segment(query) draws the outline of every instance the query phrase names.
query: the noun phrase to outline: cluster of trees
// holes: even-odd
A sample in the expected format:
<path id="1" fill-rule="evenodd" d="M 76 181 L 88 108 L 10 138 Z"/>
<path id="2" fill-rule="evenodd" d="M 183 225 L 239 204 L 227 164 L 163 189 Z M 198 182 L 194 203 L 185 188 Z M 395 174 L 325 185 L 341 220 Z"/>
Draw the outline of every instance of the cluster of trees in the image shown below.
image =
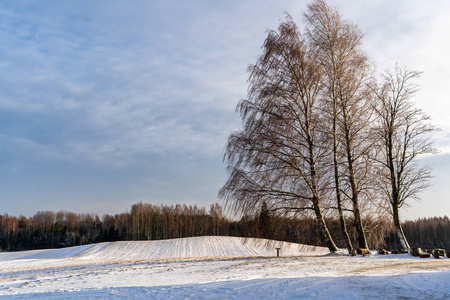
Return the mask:
<path id="1" fill-rule="evenodd" d="M 39 211 L 32 218 L 9 216 L 8 214 L 0 215 L 0 247 L 1 251 L 10 251 L 34 249 L 54 248 L 75 245 L 79 245 L 101 241 L 102 227 L 102 223 L 97 214 L 77 214 L 70 212 L 61 211 L 56 213 L 51 211 Z"/>
<path id="2" fill-rule="evenodd" d="M 199 208 L 195 205 L 191 206 L 182 205 L 178 204 L 174 206 L 155 205 L 146 203 L 138 203 L 131 206 L 131 212 L 112 216 L 106 214 L 103 218 L 103 224 L 105 232 L 105 236 L 109 241 L 116 240 L 156 240 L 209 235 L 226 235 L 230 234 L 229 227 L 229 220 L 224 216 L 222 206 L 216 203 L 210 206 L 209 212 L 203 207 Z"/>
<path id="3" fill-rule="evenodd" d="M 289 14 L 276 31 L 270 31 L 263 45 L 263 52 L 255 64 L 250 66 L 248 99 L 240 101 L 237 107 L 243 121 L 243 128 L 231 134 L 226 145 L 224 159 L 228 163 L 229 178 L 218 194 L 233 212 L 254 216 L 264 209 L 283 218 L 314 217 L 322 240 L 332 252 L 337 251 L 336 239 L 342 239 L 350 252 L 354 247 L 369 248 L 368 234 L 382 222 L 385 210 L 391 214 L 396 234 L 403 248 L 409 248 L 399 216 L 399 209 L 410 199 L 417 198 L 420 191 L 428 186 L 430 167 L 417 165 L 416 158 L 422 154 L 435 153 L 427 134 L 437 129 L 428 122 L 429 118 L 411 101 L 418 88 L 414 81 L 421 73 L 396 67 L 394 72 L 385 71 L 378 80 L 373 74 L 373 67 L 362 48 L 362 34 L 356 25 L 345 19 L 323 0 L 317 0 L 310 4 L 304 16 L 305 28 L 303 36 Z M 335 216 L 339 219 L 340 234 L 331 231 L 326 219 Z"/>
<path id="4" fill-rule="evenodd" d="M 320 226 L 317 222 L 315 218 L 308 217 L 300 218 L 291 218 L 281 217 L 268 209 L 267 204 L 263 203 L 261 212 L 254 217 L 245 216 L 238 222 L 241 236 L 248 237 L 259 237 L 299 243 L 304 244 L 326 246 L 322 238 Z M 420 218 L 416 220 L 409 220 L 402 222 L 402 226 L 404 233 L 410 244 L 414 248 L 418 247 L 432 249 L 437 248 L 450 249 L 450 219 L 446 216 L 442 217 Z M 366 237 L 367 243 L 370 249 L 380 249 L 384 248 L 389 250 L 402 249 L 403 246 L 398 238 L 397 231 L 392 219 L 388 216 L 376 217 L 367 216 L 363 220 L 366 230 Z M 325 218 L 331 235 L 335 238 L 336 243 L 339 248 L 345 248 L 347 237 L 342 233 L 340 220 L 339 217 Z M 356 240 L 357 236 L 357 231 L 354 225 L 348 227 L 348 233 L 351 240 Z M 347 223 L 351 224 L 354 220 L 350 219 L 346 219 Z"/>
<path id="5" fill-rule="evenodd" d="M 239 225 L 241 235 L 247 237 L 261 237 L 305 244 L 326 246 L 322 238 L 320 231 L 320 227 L 315 218 L 308 217 L 302 218 L 284 218 L 274 215 L 273 217 L 268 210 L 263 210 L 260 215 L 253 218 L 246 216 L 240 220 Z M 450 219 L 446 216 L 442 217 L 422 218 L 415 220 L 409 220 L 402 223 L 402 227 L 411 247 L 429 248 L 428 249 L 440 248 L 450 250 Z M 366 234 L 367 243 L 370 249 L 402 249 L 403 245 L 400 242 L 392 219 L 387 216 L 380 219 L 367 217 L 362 220 L 367 229 Z M 345 248 L 346 244 L 346 238 L 342 233 L 340 221 L 338 217 L 326 218 L 326 222 L 328 226 L 330 233 L 335 239 L 336 243 L 339 248 Z M 352 240 L 356 240 L 357 236 L 357 232 L 354 226 L 349 226 L 348 234 Z M 354 220 L 347 219 L 346 222 Z"/>
<path id="6" fill-rule="evenodd" d="M 267 205 L 263 203 L 261 212 L 257 215 L 253 217 L 245 216 L 238 222 L 241 236 L 248 237 L 256 237 L 272 239 L 311 245 L 327 246 L 322 238 L 320 225 L 314 217 L 306 216 L 301 218 L 295 217 L 284 217 L 270 211 Z M 384 217 L 383 221 L 378 219 L 374 220 L 369 217 L 364 219 L 364 224 L 368 224 L 372 229 L 366 232 L 367 243 L 370 249 L 377 249 L 391 246 L 385 238 L 390 238 L 394 231 L 392 222 Z M 324 218 L 330 233 L 334 238 L 338 248 L 346 248 L 346 237 L 342 233 L 339 219 L 335 217 L 333 218 Z M 349 226 L 348 234 L 351 239 L 358 237 L 354 226 Z M 348 219 L 347 222 L 353 221 Z"/>
<path id="7" fill-rule="evenodd" d="M 34 249 L 55 248 L 110 241 L 129 240 L 152 240 L 176 238 L 209 235 L 236 235 L 240 233 L 234 231 L 235 226 L 223 214 L 222 206 L 218 204 L 211 205 L 209 212 L 203 207 L 181 205 L 169 206 L 138 203 L 131 207 L 130 212 L 113 215 L 105 215 L 101 218 L 96 214 L 80 214 L 64 211 L 55 212 L 49 211 L 39 211 L 33 217 L 27 218 L 23 216 L 17 217 L 6 214 L 0 216 L 0 251 L 10 251 Z"/>

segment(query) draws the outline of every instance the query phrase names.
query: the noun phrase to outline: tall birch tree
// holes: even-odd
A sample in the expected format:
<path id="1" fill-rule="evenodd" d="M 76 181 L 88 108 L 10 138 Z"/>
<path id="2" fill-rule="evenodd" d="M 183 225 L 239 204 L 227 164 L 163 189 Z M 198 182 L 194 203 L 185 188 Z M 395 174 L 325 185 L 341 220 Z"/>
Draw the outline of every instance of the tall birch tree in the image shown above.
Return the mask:
<path id="1" fill-rule="evenodd" d="M 270 210 L 286 213 L 311 212 L 315 217 L 320 227 L 322 238 L 331 252 L 336 252 L 337 248 L 331 236 L 324 218 L 322 207 L 324 196 L 328 189 L 329 182 L 323 161 L 330 155 L 327 146 L 327 135 L 323 133 L 321 121 L 320 98 L 323 71 L 317 61 L 317 51 L 301 36 L 298 27 L 288 15 L 285 21 L 280 24 L 278 32 L 270 30 L 263 46 L 263 52 L 256 64 L 249 67 L 250 74 L 248 100 L 241 100 L 237 107 L 243 121 L 243 128 L 231 134 L 226 145 L 224 159 L 228 163 L 229 179 L 219 193 L 236 212 L 255 214 L 265 202 Z"/>
<path id="2" fill-rule="evenodd" d="M 358 243 L 360 248 L 368 248 L 361 215 L 360 200 L 363 189 L 368 185 L 371 166 L 369 151 L 371 144 L 370 128 L 372 101 L 371 93 L 367 85 L 371 79 L 371 69 L 366 56 L 361 48 L 363 35 L 357 26 L 342 18 L 339 12 L 329 6 L 322 0 L 316 0 L 309 5 L 305 15 L 308 36 L 318 51 L 318 59 L 323 71 L 322 79 L 326 104 L 323 110 L 330 121 L 329 131 L 331 135 L 333 154 L 334 180 L 339 217 L 348 250 L 352 250 L 352 246 L 346 228 L 343 205 L 343 194 L 348 196 L 351 201 Z M 348 193 L 342 192 L 348 189 Z"/>
<path id="3" fill-rule="evenodd" d="M 410 248 L 402 227 L 399 213 L 399 209 L 407 204 L 409 200 L 418 198 L 421 191 L 430 185 L 431 169 L 430 165 L 420 166 L 417 162 L 418 157 L 425 154 L 433 154 L 437 152 L 430 139 L 430 133 L 438 129 L 429 122 L 430 118 L 421 109 L 417 108 L 412 100 L 419 88 L 413 81 L 420 76 L 420 72 L 404 69 L 397 66 L 394 73 L 389 72 L 383 73 L 383 84 L 375 90 L 378 100 L 376 112 L 378 122 L 376 132 L 379 138 L 380 154 L 378 161 L 381 167 L 380 185 L 390 205 L 390 209 L 399 240 L 404 249 Z"/>

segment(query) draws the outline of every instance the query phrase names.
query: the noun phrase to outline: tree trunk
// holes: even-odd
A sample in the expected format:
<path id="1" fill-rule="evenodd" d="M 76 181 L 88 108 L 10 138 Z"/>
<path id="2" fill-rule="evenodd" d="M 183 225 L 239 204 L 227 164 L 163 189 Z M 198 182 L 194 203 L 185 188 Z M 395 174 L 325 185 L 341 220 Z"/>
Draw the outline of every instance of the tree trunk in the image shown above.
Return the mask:
<path id="1" fill-rule="evenodd" d="M 355 219 L 355 228 L 357 232 L 359 248 L 368 249 L 368 247 L 366 239 L 362 222 L 362 220 L 359 207 L 359 202 L 356 197 L 356 199 L 352 199 L 353 205 L 353 211 Z"/>
<path id="2" fill-rule="evenodd" d="M 338 170 L 337 149 L 336 125 L 336 120 L 334 117 L 333 123 L 333 127 L 334 133 L 333 131 L 334 143 L 333 151 L 334 157 L 334 174 L 335 180 L 336 198 L 339 215 L 339 218 L 342 232 L 347 248 L 350 254 L 353 247 L 347 230 L 346 225 L 345 219 L 343 211 L 341 195 L 340 186 L 339 174 Z"/>
<path id="3" fill-rule="evenodd" d="M 338 249 L 334 242 L 328 229 L 325 221 L 323 217 L 320 205 L 320 201 L 319 194 L 317 186 L 316 167 L 315 158 L 314 143 L 309 132 L 310 127 L 308 126 L 311 124 L 307 124 L 308 128 L 309 160 L 311 176 L 310 186 L 313 197 L 312 198 L 312 202 L 317 221 L 318 221 L 321 229 L 321 234 L 322 238 L 325 242 L 330 251 L 330 252 L 334 253 L 338 252 Z"/>
<path id="4" fill-rule="evenodd" d="M 399 214 L 399 201 L 400 203 L 399 197 L 398 178 L 396 177 L 394 160 L 393 155 L 393 136 L 392 131 L 389 131 L 388 138 L 389 143 L 388 144 L 388 163 L 390 171 L 391 182 L 392 192 L 392 198 L 391 203 L 394 222 L 395 229 L 399 240 L 401 244 L 404 249 L 411 249 L 404 234 L 401 224 Z"/>
<path id="5" fill-rule="evenodd" d="M 338 253 L 338 249 L 334 242 L 328 229 L 324 218 L 323 217 L 320 206 L 318 198 L 314 198 L 313 201 L 314 211 L 321 230 L 321 235 L 323 240 L 325 241 L 326 245 L 330 251 L 330 252 L 334 253 Z"/>
<path id="6" fill-rule="evenodd" d="M 337 203 L 339 215 L 339 219 L 343 236 L 345 241 L 346 247 L 348 250 L 350 254 L 352 249 L 353 249 L 349 234 L 348 233 L 346 225 L 345 217 L 343 212 L 342 201 L 340 195 L 340 191 L 338 196 L 337 194 Z"/>
<path id="7" fill-rule="evenodd" d="M 351 198 L 353 206 L 353 212 L 355 220 L 355 228 L 357 232 L 357 236 L 359 247 L 364 249 L 368 249 L 368 247 L 366 239 L 362 222 L 361 214 L 359 206 L 359 191 L 356 182 L 355 174 L 354 163 L 352 152 L 353 147 L 350 135 L 350 129 L 348 125 L 348 120 L 346 112 L 344 107 L 343 111 L 344 123 L 345 136 L 347 157 L 348 169 L 348 173 L 352 194 Z"/>
<path id="8" fill-rule="evenodd" d="M 360 248 L 368 249 L 368 247 L 363 226 L 362 221 L 361 214 L 359 206 L 359 200 L 358 198 L 359 192 L 356 185 L 354 173 L 353 163 L 350 152 L 348 154 L 349 172 L 349 176 L 352 192 L 352 196 L 353 212 L 355 220 L 355 227 L 357 234 L 358 243 Z"/>
<path id="9" fill-rule="evenodd" d="M 404 234 L 400 220 L 399 215 L 399 211 L 398 206 L 394 205 L 393 206 L 393 212 L 394 224 L 397 235 L 401 245 L 402 245 L 403 249 L 410 249 L 410 247 Z"/>

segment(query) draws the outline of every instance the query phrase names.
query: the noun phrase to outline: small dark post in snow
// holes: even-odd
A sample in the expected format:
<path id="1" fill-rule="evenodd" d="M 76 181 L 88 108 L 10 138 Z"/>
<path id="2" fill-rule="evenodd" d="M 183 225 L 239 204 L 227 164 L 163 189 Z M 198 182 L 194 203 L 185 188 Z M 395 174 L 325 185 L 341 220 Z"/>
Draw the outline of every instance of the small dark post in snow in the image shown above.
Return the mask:
<path id="1" fill-rule="evenodd" d="M 282 248 L 276 248 L 277 252 L 277 257 L 279 257 L 280 249 Z"/>

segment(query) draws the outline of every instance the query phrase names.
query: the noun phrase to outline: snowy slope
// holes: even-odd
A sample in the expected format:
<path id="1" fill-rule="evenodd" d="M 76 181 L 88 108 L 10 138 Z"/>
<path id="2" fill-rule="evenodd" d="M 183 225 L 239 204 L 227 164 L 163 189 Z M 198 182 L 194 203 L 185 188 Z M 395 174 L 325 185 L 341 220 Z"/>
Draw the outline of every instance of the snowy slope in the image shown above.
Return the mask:
<path id="1" fill-rule="evenodd" d="M 20 252 L 0 253 L 0 261 L 23 259 L 35 259 L 72 258 L 90 260 L 100 260 L 104 261 L 117 260 L 147 260 L 177 258 L 226 257 L 273 256 L 276 255 L 276 248 L 281 248 L 281 256 L 319 255 L 328 253 L 327 248 L 310 246 L 285 242 L 272 241 L 264 239 L 209 236 L 205 237 L 197 237 L 165 240 L 153 241 L 137 241 L 104 243 L 59 249 L 27 251 Z"/>
<path id="2" fill-rule="evenodd" d="M 181 258 L 222 257 L 275 256 L 277 246 L 282 249 L 281 254 L 284 256 L 296 256 L 310 254 L 320 255 L 328 253 L 327 248 L 309 246 L 291 243 L 271 241 L 263 239 L 229 237 L 207 236 L 205 237 L 198 237 L 155 241 L 123 242 L 119 242 L 99 244 L 81 253 L 78 257 L 85 259 L 126 260 Z"/>

